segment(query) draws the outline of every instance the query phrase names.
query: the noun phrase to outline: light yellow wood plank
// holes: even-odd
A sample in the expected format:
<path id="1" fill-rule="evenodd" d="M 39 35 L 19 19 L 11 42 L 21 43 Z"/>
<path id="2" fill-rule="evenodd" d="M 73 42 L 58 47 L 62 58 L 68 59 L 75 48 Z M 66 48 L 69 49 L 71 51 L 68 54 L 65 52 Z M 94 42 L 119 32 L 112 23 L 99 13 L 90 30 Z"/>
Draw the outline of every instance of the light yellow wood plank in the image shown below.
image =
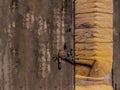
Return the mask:
<path id="1" fill-rule="evenodd" d="M 113 89 L 112 85 L 109 85 L 104 84 L 100 85 L 94 85 L 82 86 L 76 86 L 76 89 L 74 90 L 113 90 Z"/>

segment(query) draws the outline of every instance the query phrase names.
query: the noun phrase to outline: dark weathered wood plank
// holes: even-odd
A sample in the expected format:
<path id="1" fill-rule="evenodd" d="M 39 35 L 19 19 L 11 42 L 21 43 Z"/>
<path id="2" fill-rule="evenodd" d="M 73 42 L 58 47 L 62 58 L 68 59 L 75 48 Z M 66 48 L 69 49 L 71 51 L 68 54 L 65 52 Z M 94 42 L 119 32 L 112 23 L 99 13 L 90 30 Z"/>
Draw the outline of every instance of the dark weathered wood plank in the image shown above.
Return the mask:
<path id="1" fill-rule="evenodd" d="M 54 62 L 53 58 L 52 57 L 57 55 L 59 49 L 63 49 L 64 43 L 66 43 L 69 50 L 73 47 L 73 42 L 71 38 L 72 32 L 66 32 L 66 31 L 72 24 L 72 14 L 71 10 L 72 6 L 72 0 L 51 0 L 53 1 L 47 0 L 1 0 L 0 3 L 1 10 L 0 11 L 0 29 L 1 27 L 0 34 L 0 90 L 73 90 L 74 88 L 74 66 L 71 64 L 67 62 L 63 61 L 62 64 L 62 70 L 58 70 L 57 62 Z"/>
<path id="2" fill-rule="evenodd" d="M 120 90 L 120 54 L 119 56 L 120 52 L 120 1 L 118 0 L 114 0 L 114 56 L 113 71 L 113 82 L 114 90 Z"/>

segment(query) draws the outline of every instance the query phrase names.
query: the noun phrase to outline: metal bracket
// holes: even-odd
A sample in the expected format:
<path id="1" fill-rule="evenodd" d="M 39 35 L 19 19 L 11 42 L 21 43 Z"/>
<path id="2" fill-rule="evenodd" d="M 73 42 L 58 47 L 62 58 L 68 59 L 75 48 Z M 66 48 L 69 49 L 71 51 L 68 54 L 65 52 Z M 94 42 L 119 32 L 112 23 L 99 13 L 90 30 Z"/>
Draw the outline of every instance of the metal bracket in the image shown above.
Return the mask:
<path id="1" fill-rule="evenodd" d="M 74 51 L 75 50 L 71 49 L 69 51 L 65 49 L 66 50 L 59 50 L 57 56 L 52 58 L 54 59 L 54 60 L 58 62 L 58 69 L 61 70 L 62 66 L 62 61 L 65 60 L 74 60 L 73 57 L 74 55 Z M 65 45 L 64 47 L 66 47 Z"/>

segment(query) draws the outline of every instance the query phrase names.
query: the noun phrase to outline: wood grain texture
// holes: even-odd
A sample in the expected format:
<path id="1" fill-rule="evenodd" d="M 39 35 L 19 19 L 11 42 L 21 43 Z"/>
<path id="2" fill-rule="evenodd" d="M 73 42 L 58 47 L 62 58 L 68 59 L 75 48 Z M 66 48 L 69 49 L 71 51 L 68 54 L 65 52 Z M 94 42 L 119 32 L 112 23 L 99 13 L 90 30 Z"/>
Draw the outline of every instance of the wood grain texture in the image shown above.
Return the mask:
<path id="1" fill-rule="evenodd" d="M 115 0 L 114 3 L 114 56 L 113 71 L 113 82 L 114 90 L 120 90 L 120 76 L 119 78 L 120 74 L 120 70 L 119 72 L 120 68 L 120 54 L 119 56 L 120 50 L 120 23 L 119 25 L 120 21 L 120 11 L 119 13 L 120 7 L 120 1 L 119 0 Z"/>
<path id="2" fill-rule="evenodd" d="M 91 79 L 95 80 L 95 79 L 99 81 L 100 78 L 104 78 L 100 80 L 104 80 L 105 79 L 104 77 L 110 73 L 112 69 L 113 53 L 113 5 L 112 0 L 76 0 L 75 5 L 75 44 L 75 57 L 79 59 L 74 62 L 76 62 L 80 64 L 76 66 L 76 81 L 80 79 L 81 80 L 86 77 L 86 80 L 93 80 Z M 111 77 L 112 76 L 108 76 L 110 80 Z M 111 84 L 111 81 L 108 83 Z"/>
<path id="3" fill-rule="evenodd" d="M 62 70 L 58 70 L 58 63 L 54 62 L 53 58 L 52 57 L 57 55 L 59 49 L 62 49 L 65 42 L 66 43 L 67 42 L 68 49 L 71 49 L 73 47 L 71 41 L 73 37 L 71 37 L 72 33 L 72 32 L 67 33 L 66 30 L 72 25 L 72 21 L 71 16 L 72 15 L 71 11 L 72 5 L 71 7 L 71 2 L 67 0 L 55 0 L 51 1 L 47 0 L 0 0 L 0 8 L 1 6 L 0 15 L 0 68 L 0 90 L 73 90 L 74 86 L 74 70 L 73 65 L 70 64 L 64 61 L 63 60 L 62 66 Z"/>
<path id="4" fill-rule="evenodd" d="M 113 8 L 109 6 L 112 6 L 112 3 L 108 0 L 103 0 L 105 1 L 101 0 L 83 0 L 85 1 L 78 0 L 80 1 L 77 0 L 76 3 L 76 13 L 75 11 L 76 15 L 78 13 L 82 13 L 80 14 L 84 13 L 89 12 L 87 13 L 92 13 L 96 12 L 101 13 L 99 12 L 108 13 L 113 13 L 112 10 L 113 12 Z"/>

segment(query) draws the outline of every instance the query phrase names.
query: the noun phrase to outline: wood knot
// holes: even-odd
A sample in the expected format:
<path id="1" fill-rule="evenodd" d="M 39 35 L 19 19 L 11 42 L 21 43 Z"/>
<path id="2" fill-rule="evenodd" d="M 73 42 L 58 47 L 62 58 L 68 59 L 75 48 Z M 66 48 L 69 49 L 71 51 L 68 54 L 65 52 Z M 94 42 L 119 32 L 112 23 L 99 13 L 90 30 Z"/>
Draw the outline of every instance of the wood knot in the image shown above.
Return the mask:
<path id="1" fill-rule="evenodd" d="M 83 29 L 84 28 L 92 28 L 96 25 L 95 24 L 85 23 L 82 24 L 81 25 L 80 23 L 79 28 Z"/>

